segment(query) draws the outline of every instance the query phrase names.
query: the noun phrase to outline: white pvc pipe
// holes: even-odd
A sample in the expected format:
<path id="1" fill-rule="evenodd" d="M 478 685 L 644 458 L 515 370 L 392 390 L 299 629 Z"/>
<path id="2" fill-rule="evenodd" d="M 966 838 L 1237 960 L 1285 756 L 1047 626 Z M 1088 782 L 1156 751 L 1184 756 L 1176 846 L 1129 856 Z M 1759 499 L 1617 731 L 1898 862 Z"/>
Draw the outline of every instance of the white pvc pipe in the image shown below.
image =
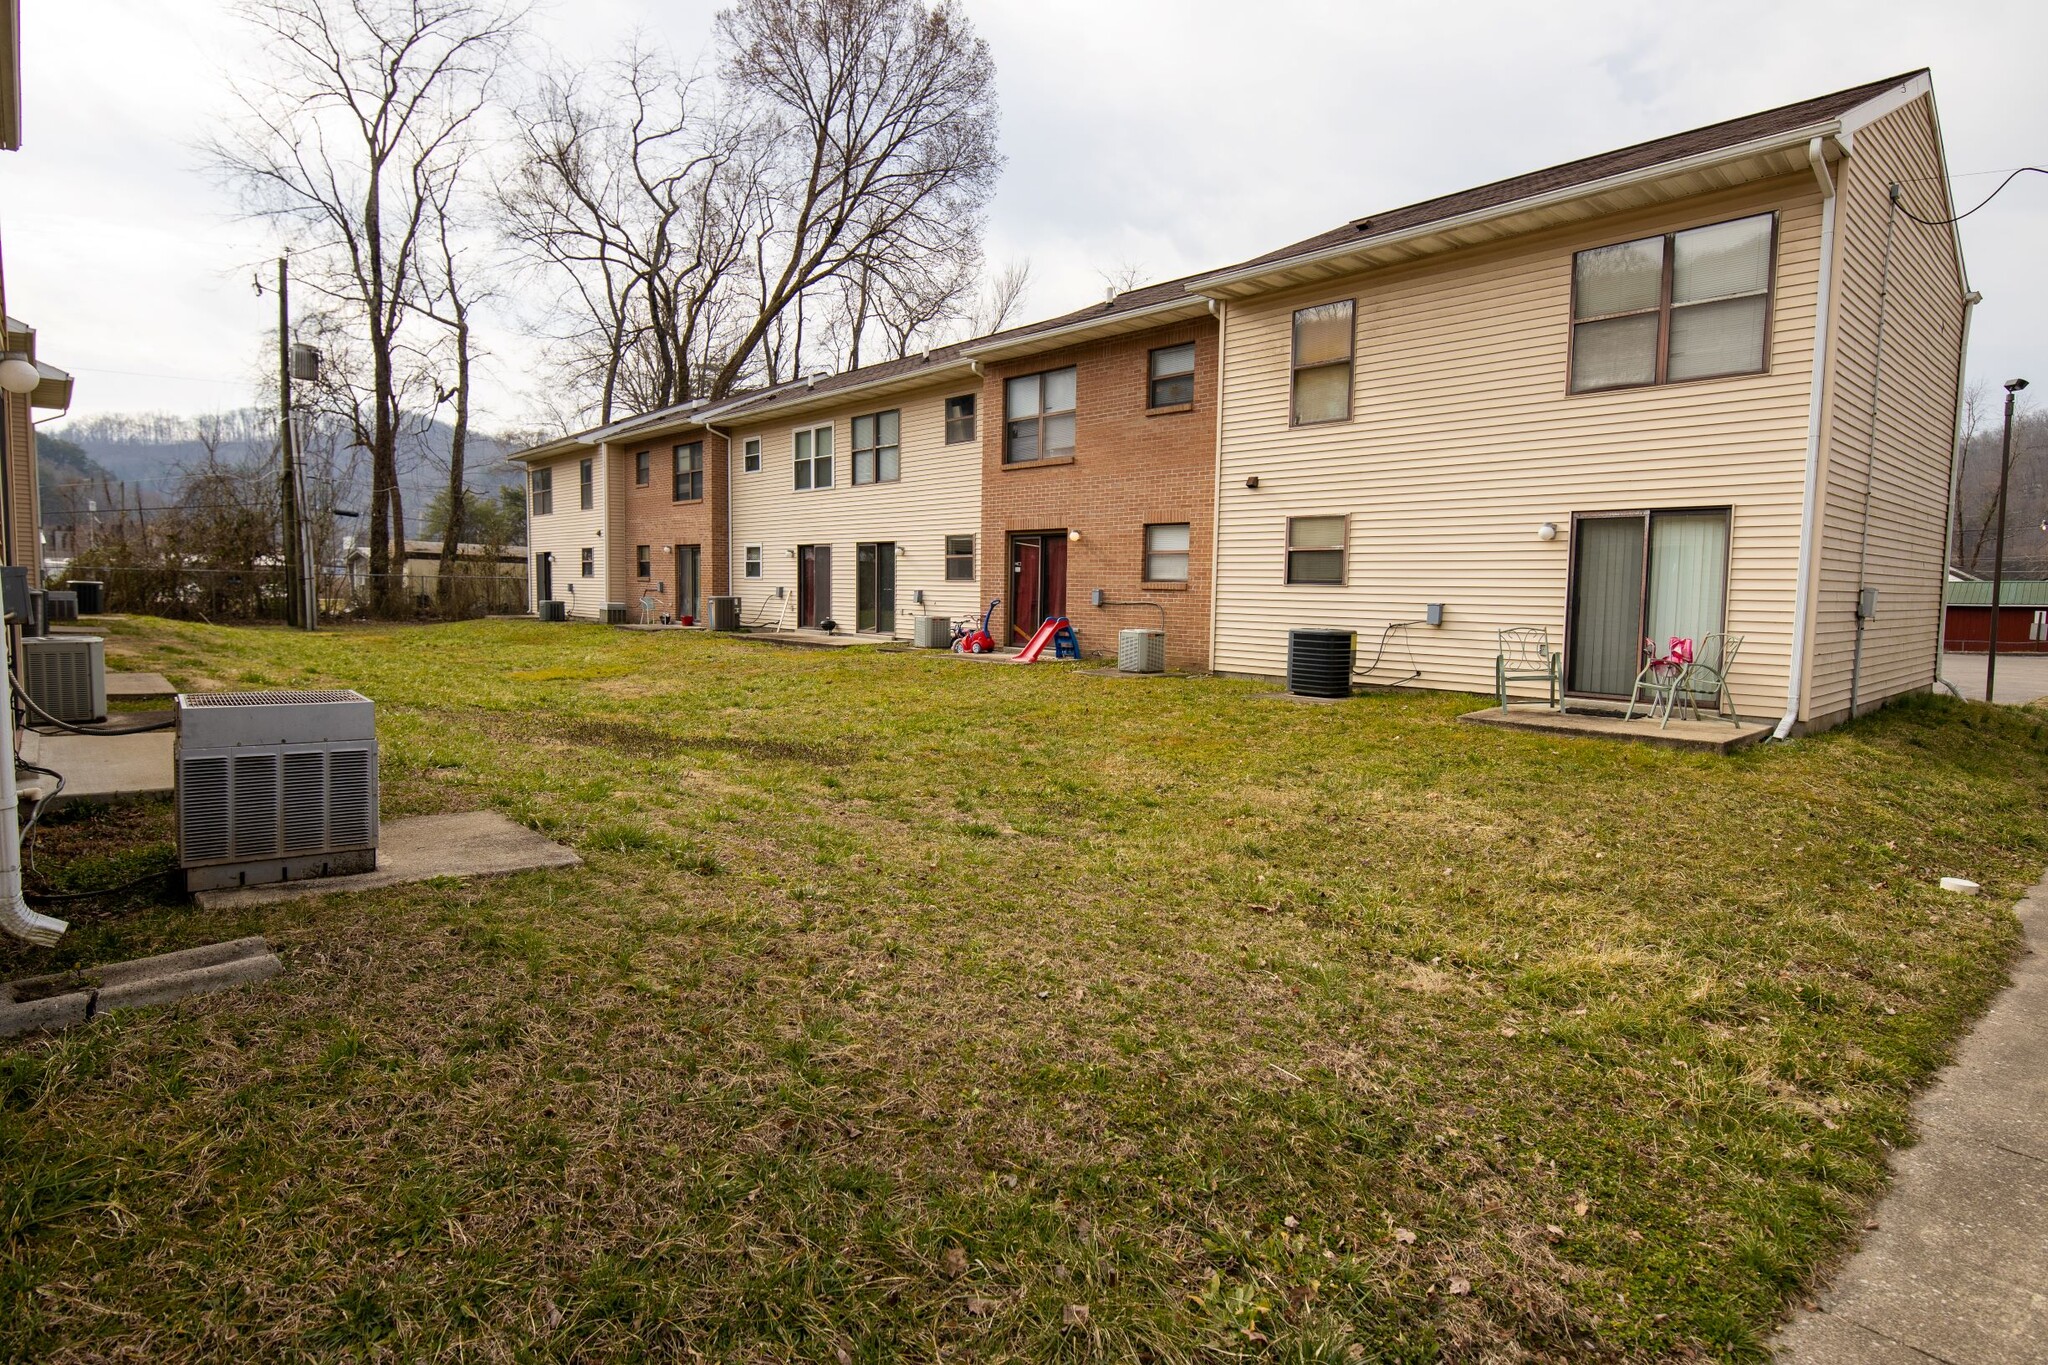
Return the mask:
<path id="1" fill-rule="evenodd" d="M 15 937 L 43 947 L 54 946 L 68 928 L 68 923 L 31 910 L 23 897 L 22 864 L 15 769 L 11 750 L 0 763 L 0 928 Z M 10 667 L 4 644 L 5 628 L 0 625 L 0 716 L 11 729 L 13 722 Z"/>

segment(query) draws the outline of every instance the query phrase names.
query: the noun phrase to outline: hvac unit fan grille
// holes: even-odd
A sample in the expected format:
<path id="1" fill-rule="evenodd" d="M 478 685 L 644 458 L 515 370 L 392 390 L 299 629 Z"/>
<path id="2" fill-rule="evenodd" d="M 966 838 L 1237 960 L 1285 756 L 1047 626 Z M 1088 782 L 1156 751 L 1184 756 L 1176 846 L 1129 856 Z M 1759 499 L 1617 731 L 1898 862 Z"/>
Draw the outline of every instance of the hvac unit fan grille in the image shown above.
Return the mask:
<path id="1" fill-rule="evenodd" d="M 329 782 L 330 844 L 336 848 L 360 846 L 374 841 L 375 818 L 371 755 L 367 749 L 344 749 L 331 752 L 329 759 Z"/>
<path id="2" fill-rule="evenodd" d="M 183 694 L 183 705 L 192 708 L 235 706 L 258 706 L 348 702 L 362 701 L 360 694 L 346 690 L 299 690 L 266 692 L 208 692 Z"/>
<path id="3" fill-rule="evenodd" d="M 317 751 L 298 751 L 284 754 L 284 792 L 283 796 L 284 852 L 294 854 L 316 850 L 326 844 L 326 777 L 327 755 Z"/>
<path id="4" fill-rule="evenodd" d="M 229 760 L 225 755 L 189 758 L 181 766 L 177 791 L 181 860 L 187 864 L 225 860 L 230 853 L 229 784 Z"/>
<path id="5" fill-rule="evenodd" d="M 279 754 L 236 755 L 233 760 L 233 788 L 230 801 L 232 825 L 231 840 L 233 855 L 239 858 L 268 857 L 278 853 L 279 834 L 278 780 Z"/>

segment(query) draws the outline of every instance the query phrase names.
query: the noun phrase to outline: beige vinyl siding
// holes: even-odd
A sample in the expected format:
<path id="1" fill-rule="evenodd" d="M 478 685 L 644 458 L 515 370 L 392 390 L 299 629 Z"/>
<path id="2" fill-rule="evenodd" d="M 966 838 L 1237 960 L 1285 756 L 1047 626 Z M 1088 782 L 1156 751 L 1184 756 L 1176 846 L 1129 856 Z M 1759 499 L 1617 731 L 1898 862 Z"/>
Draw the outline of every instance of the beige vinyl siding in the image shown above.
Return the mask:
<path id="1" fill-rule="evenodd" d="M 6 444 L 12 505 L 5 510 L 9 521 L 7 539 L 12 551 L 11 564 L 26 568 L 29 587 L 36 588 L 43 584 L 43 552 L 40 539 L 37 463 L 35 456 L 33 416 L 28 396 L 9 394 L 4 396 Z"/>
<path id="2" fill-rule="evenodd" d="M 1414 685 L 1490 692 L 1498 628 L 1539 624 L 1562 646 L 1573 512 L 1727 506 L 1732 509 L 1727 629 L 1748 637 L 1733 682 L 1743 712 L 1772 715 L 1783 709 L 1791 645 L 1818 262 L 1820 198 L 1810 178 L 1793 178 L 1626 215 L 1282 296 L 1231 304 L 1222 409 L 1215 665 L 1221 672 L 1282 675 L 1289 628 L 1355 628 L 1363 668 L 1387 624 L 1420 618 L 1429 602 L 1445 603 L 1443 627 L 1412 626 L 1394 638 L 1372 682 L 1421 671 Z M 1566 393 L 1573 251 L 1771 210 L 1780 214 L 1768 374 L 1587 394 Z M 1305 429 L 1289 427 L 1289 335 L 1293 309 L 1344 297 L 1358 300 L 1353 420 Z M 1283 583 L 1286 519 L 1333 513 L 1350 517 L 1347 583 L 1337 588 Z M 1556 523 L 1556 540 L 1537 538 L 1542 523 Z"/>
<path id="3" fill-rule="evenodd" d="M 855 399 L 805 416 L 734 427 L 731 552 L 733 590 L 741 599 L 743 621 L 773 625 L 781 608 L 776 589 L 788 593 L 787 626 L 796 623 L 797 545 L 831 545 L 831 614 L 844 630 L 852 630 L 856 619 L 856 545 L 866 542 L 892 542 L 904 548 L 896 561 L 896 637 L 910 638 L 915 615 L 962 616 L 979 610 L 977 581 L 944 578 L 944 542 L 948 535 L 979 535 L 982 444 L 979 439 L 949 446 L 944 443 L 944 400 L 976 388 L 971 381 L 876 399 Z M 896 481 L 852 486 L 852 418 L 893 408 L 900 410 L 900 475 Z M 833 429 L 833 487 L 798 491 L 793 487 L 793 434 L 829 423 Z M 748 438 L 762 440 L 762 468 L 744 473 L 741 453 Z M 744 578 L 744 552 L 747 545 L 762 546 L 762 578 Z M 976 543 L 977 568 L 986 547 Z M 926 596 L 921 607 L 913 599 L 920 589 Z"/>
<path id="4" fill-rule="evenodd" d="M 529 517 L 529 554 L 554 553 L 554 596 L 566 603 L 570 616 L 599 619 L 609 583 L 608 538 L 600 533 L 606 528 L 607 490 L 607 463 L 598 449 L 579 455 L 566 455 L 534 466 L 553 468 L 553 511 L 550 515 Z M 579 495 L 579 461 L 585 457 L 595 460 L 593 509 L 581 510 Z M 587 546 L 595 552 L 595 575 L 587 580 L 580 575 L 581 550 Z"/>
<path id="5" fill-rule="evenodd" d="M 1876 373 L 1878 309 L 1890 183 L 1905 185 L 1905 204 L 1923 217 L 1942 217 L 1941 164 L 1929 98 L 1924 96 L 1853 132 L 1852 154 L 1842 166 L 1837 213 L 1840 236 L 1824 436 L 1824 476 L 1811 675 L 1802 718 L 1826 720 L 1847 710 L 1855 646 L 1859 563 L 1866 505 L 1870 519 L 1865 583 L 1879 590 L 1878 615 L 1866 625 L 1857 705 L 1863 711 L 1891 696 L 1932 686 L 1940 628 L 1944 546 L 1953 448 L 1963 286 L 1949 228 L 1928 228 L 1901 215 L 1894 225 L 1876 452 L 1872 463 L 1870 412 Z"/>

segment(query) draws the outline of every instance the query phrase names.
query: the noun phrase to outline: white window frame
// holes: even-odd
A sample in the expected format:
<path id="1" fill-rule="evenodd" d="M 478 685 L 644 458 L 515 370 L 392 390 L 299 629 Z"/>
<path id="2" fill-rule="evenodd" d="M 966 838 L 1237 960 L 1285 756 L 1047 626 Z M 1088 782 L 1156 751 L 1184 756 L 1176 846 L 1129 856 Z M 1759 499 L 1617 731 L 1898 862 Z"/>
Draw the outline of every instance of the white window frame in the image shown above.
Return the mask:
<path id="1" fill-rule="evenodd" d="M 1193 553 L 1192 548 L 1192 525 L 1184 523 L 1145 523 L 1142 533 L 1143 558 L 1142 581 L 1148 584 L 1173 584 L 1186 585 L 1190 580 Z M 1185 546 L 1177 550 L 1155 550 L 1153 546 L 1153 532 L 1165 529 L 1176 529 L 1184 533 Z M 1181 562 L 1179 576 L 1160 576 L 1153 573 L 1154 557 L 1177 557 Z"/>
<path id="2" fill-rule="evenodd" d="M 793 491 L 814 491 L 833 488 L 836 474 L 834 459 L 836 452 L 836 440 L 832 437 L 833 425 L 829 423 L 811 427 L 799 428 L 792 432 Z M 808 457 L 800 457 L 796 454 L 799 436 L 808 436 L 811 453 Z M 824 433 L 828 452 L 822 457 L 816 453 L 819 433 Z M 817 482 L 817 469 L 821 459 L 825 466 L 826 478 L 823 483 Z"/>
<path id="3" fill-rule="evenodd" d="M 750 473 L 760 472 L 762 465 L 762 439 L 758 437 L 747 437 L 743 442 L 743 472 Z"/>
<path id="4" fill-rule="evenodd" d="M 762 546 L 758 544 L 751 544 L 743 547 L 743 577 L 749 579 L 760 579 L 763 575 L 764 559 Z"/>

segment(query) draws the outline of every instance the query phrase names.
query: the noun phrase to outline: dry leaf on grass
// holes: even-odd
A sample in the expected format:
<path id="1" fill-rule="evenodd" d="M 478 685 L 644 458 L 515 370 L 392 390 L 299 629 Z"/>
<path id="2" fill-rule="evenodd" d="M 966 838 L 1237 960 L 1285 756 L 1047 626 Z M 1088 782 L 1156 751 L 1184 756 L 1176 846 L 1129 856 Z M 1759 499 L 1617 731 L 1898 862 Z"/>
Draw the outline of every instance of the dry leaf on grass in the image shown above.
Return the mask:
<path id="1" fill-rule="evenodd" d="M 1454 1277 L 1447 1286 L 1448 1293 L 1455 1296 L 1461 1296 L 1468 1295 L 1471 1291 L 1471 1282 L 1466 1277 Z"/>
<path id="2" fill-rule="evenodd" d="M 1065 1307 L 1062 1317 L 1063 1324 L 1068 1327 L 1078 1328 L 1087 1326 L 1089 1322 L 1090 1310 L 1085 1304 L 1070 1304 Z"/>
<path id="3" fill-rule="evenodd" d="M 1406 1245 L 1413 1245 L 1417 1240 L 1415 1232 L 1404 1227 L 1396 1227 L 1393 1231 L 1394 1240 L 1398 1243 Z"/>
<path id="4" fill-rule="evenodd" d="M 956 1279 L 966 1274 L 968 1269 L 968 1259 L 963 1247 L 955 1245 L 947 1248 L 943 1255 L 941 1264 L 944 1273 L 950 1278 Z"/>

